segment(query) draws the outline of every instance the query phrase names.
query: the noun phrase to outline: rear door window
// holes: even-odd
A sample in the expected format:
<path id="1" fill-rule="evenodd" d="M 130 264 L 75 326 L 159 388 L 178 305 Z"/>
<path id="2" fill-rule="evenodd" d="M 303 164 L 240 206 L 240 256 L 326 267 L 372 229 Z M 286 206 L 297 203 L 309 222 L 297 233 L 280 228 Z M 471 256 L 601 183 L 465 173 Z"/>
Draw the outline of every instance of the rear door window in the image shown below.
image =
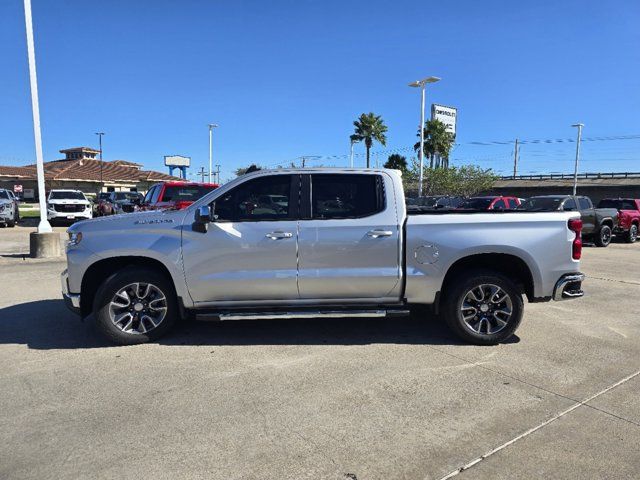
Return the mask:
<path id="1" fill-rule="evenodd" d="M 506 205 L 503 199 L 499 199 L 495 201 L 492 207 L 493 209 L 498 210 L 505 209 L 506 207 Z"/>
<path id="2" fill-rule="evenodd" d="M 384 210 L 385 202 L 383 180 L 380 175 L 358 174 L 314 174 L 311 178 L 311 218 L 316 219 L 335 219 L 360 218 L 373 215 Z"/>
<path id="3" fill-rule="evenodd" d="M 584 197 L 580 197 L 578 200 L 580 207 L 581 210 L 589 209 L 592 208 L 592 205 L 589 199 Z"/>
<path id="4" fill-rule="evenodd" d="M 518 201 L 514 198 L 509 198 L 508 200 L 509 208 L 512 209 L 516 209 L 518 206 Z"/>

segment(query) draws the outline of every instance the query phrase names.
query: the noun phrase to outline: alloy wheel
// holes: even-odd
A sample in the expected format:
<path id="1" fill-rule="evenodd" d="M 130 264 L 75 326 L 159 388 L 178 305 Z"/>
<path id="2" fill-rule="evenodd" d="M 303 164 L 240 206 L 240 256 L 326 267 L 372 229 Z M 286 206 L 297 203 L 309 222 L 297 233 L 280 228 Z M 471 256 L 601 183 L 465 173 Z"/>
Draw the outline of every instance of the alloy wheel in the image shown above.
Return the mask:
<path id="1" fill-rule="evenodd" d="M 167 299 L 163 292 L 154 284 L 139 282 L 127 285 L 116 292 L 109 305 L 109 315 L 112 322 L 122 332 L 130 334 L 145 334 L 158 327 L 165 318 L 167 311 Z"/>
<path id="2" fill-rule="evenodd" d="M 499 286 L 492 284 L 481 284 L 472 288 L 464 295 L 459 314 L 464 322 L 473 332 L 484 335 L 489 335 L 497 333 L 504 329 L 507 325 L 513 313 L 513 305 L 512 300 L 508 293 Z"/>

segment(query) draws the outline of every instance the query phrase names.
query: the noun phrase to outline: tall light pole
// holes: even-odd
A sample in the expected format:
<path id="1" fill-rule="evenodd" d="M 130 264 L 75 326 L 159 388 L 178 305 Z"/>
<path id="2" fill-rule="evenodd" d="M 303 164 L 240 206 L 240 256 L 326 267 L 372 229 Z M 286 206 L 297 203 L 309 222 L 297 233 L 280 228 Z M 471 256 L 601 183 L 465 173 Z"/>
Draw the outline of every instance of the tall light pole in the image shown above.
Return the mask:
<path id="1" fill-rule="evenodd" d="M 421 118 L 419 130 L 420 132 L 420 141 L 419 162 L 420 166 L 419 179 L 419 197 L 422 197 L 423 193 L 423 176 L 424 154 L 424 133 L 425 99 L 426 83 L 435 83 L 441 79 L 438 77 L 431 76 L 411 83 L 408 86 L 416 88 L 421 88 Z"/>
<path id="2" fill-rule="evenodd" d="M 41 134 L 38 91 L 35 57 L 31 4 L 31 0 L 24 0 L 25 18 L 28 58 L 31 92 L 33 123 L 36 157 L 38 192 L 40 211 L 40 221 L 37 229 L 37 233 L 48 233 L 52 232 L 52 228 L 48 220 L 47 213 L 45 183 Z"/>
<path id="3" fill-rule="evenodd" d="M 102 141 L 102 137 L 104 134 L 104 132 L 97 132 L 94 134 L 98 135 L 99 139 L 99 143 L 100 163 L 100 187 L 99 192 L 101 192 L 103 188 L 103 154 Z"/>
<path id="4" fill-rule="evenodd" d="M 216 124 L 210 124 L 208 125 L 209 129 L 209 168 L 208 179 L 209 183 L 212 183 L 213 157 L 212 150 L 213 143 L 212 142 L 212 135 L 213 129 L 218 127 L 220 125 Z"/>
<path id="5" fill-rule="evenodd" d="M 350 139 L 350 169 L 354 167 L 353 159 L 354 161 L 354 144 L 358 141 L 356 136 L 351 134 Z"/>
<path id="6" fill-rule="evenodd" d="M 574 170 L 573 196 L 576 196 L 577 190 L 577 181 L 579 158 L 580 151 L 581 135 L 584 124 L 579 123 L 571 125 L 578 128 L 576 147 L 576 152 Z"/>

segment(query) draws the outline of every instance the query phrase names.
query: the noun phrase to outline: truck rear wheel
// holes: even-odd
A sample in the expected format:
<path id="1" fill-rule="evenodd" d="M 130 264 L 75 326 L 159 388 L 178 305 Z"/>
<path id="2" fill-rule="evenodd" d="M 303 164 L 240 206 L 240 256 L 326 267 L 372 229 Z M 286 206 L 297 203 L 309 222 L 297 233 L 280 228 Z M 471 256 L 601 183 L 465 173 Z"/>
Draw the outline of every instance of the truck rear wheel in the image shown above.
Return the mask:
<path id="1" fill-rule="evenodd" d="M 124 269 L 110 276 L 97 291 L 94 303 L 94 312 L 97 328 L 112 342 L 121 345 L 130 345 L 144 343 L 158 339 L 172 327 L 178 317 L 178 309 L 175 292 L 172 284 L 163 274 L 153 269 L 132 266 Z"/>
<path id="2" fill-rule="evenodd" d="M 637 239 L 638 235 L 638 227 L 636 224 L 632 224 L 627 232 L 626 231 L 625 237 L 625 241 L 628 243 L 635 243 Z"/>
<path id="3" fill-rule="evenodd" d="M 523 303 L 522 296 L 512 281 L 498 273 L 487 270 L 476 270 L 453 279 L 444 295 L 444 304 L 442 310 L 445 320 L 453 332 L 464 341 L 478 345 L 493 345 L 503 342 L 513 335 L 522 320 L 523 310 Z"/>
<path id="4" fill-rule="evenodd" d="M 594 240 L 597 247 L 606 247 L 610 244 L 612 236 L 612 228 L 607 225 L 602 225 L 599 231 L 596 235 Z"/>

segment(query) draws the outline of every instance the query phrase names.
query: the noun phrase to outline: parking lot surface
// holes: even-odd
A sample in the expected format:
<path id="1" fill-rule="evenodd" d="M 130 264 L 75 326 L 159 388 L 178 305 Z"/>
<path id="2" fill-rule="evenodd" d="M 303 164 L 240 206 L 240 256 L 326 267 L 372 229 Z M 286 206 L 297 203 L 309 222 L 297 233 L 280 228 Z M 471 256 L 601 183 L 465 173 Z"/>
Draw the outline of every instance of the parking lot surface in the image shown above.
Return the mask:
<path id="1" fill-rule="evenodd" d="M 56 478 L 357 479 L 423 479 L 640 478 L 640 318 L 637 313 L 640 296 L 640 245 L 613 244 L 607 249 L 586 248 L 582 258 L 588 296 L 573 302 L 527 304 L 524 322 L 511 342 L 493 347 L 461 345 L 436 319 L 359 319 L 248 321 L 211 324 L 185 323 L 160 343 L 129 347 L 112 347 L 99 338 L 89 321 L 83 322 L 67 311 L 60 297 L 58 276 L 64 265 L 63 261 L 22 260 L 20 239 L 9 248 L 8 229 L 0 232 L 0 281 L 3 293 L 0 298 L 0 479 Z"/>

